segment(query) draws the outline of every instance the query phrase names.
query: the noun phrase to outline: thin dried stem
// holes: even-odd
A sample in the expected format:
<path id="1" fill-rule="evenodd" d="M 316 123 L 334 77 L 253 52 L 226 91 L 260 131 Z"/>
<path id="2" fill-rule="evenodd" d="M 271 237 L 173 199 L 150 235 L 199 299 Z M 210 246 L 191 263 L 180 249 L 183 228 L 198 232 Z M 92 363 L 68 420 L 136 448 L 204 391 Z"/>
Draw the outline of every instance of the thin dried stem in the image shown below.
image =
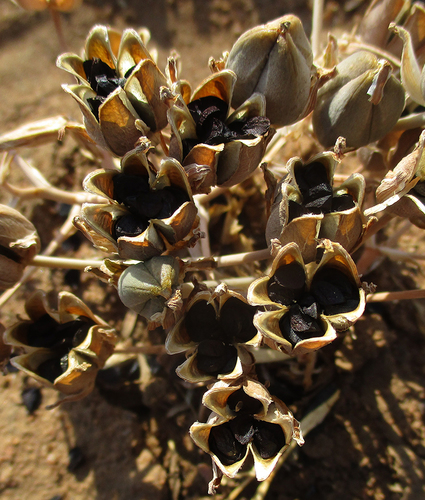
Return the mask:
<path id="1" fill-rule="evenodd" d="M 55 28 L 58 38 L 60 46 L 62 52 L 68 52 L 69 50 L 63 33 L 61 16 L 60 12 L 54 9 L 49 9 L 51 14 L 51 15 Z"/>
<path id="2" fill-rule="evenodd" d="M 395 259 L 406 260 L 425 260 L 425 255 L 416 253 L 408 252 L 403 251 L 389 247 L 377 246 L 376 249 L 380 252 L 390 257 Z"/>
<path id="3" fill-rule="evenodd" d="M 84 270 L 87 266 L 99 268 L 103 262 L 102 260 L 81 259 L 58 257 L 48 256 L 42 255 L 38 255 L 31 261 L 31 265 L 39 267 L 57 268 L 68 269 Z"/>
<path id="4" fill-rule="evenodd" d="M 217 263 L 217 267 L 226 267 L 243 264 L 264 260 L 270 258 L 270 250 L 268 248 L 256 251 L 255 251 L 236 254 L 214 257 L 215 262 Z"/>
<path id="5" fill-rule="evenodd" d="M 86 203 L 105 203 L 107 200 L 103 197 L 89 193 L 83 192 L 74 192 L 76 193 L 69 192 L 53 187 L 54 186 L 46 187 L 19 188 L 4 181 L 3 187 L 13 195 L 25 200 L 36 198 L 50 200 L 71 205 Z"/>
<path id="6" fill-rule="evenodd" d="M 367 296 L 367 302 L 386 302 L 400 300 L 404 300 L 421 299 L 425 298 L 425 289 L 419 289 L 417 290 L 410 290 L 391 292 L 381 292 L 372 294 Z"/>

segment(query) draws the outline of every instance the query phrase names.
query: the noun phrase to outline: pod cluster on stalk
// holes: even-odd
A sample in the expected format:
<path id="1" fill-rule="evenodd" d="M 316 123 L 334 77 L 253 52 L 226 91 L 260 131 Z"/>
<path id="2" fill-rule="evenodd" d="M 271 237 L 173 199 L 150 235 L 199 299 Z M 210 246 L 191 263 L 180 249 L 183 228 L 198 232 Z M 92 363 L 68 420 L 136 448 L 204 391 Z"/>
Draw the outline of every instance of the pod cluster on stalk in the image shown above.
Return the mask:
<path id="1" fill-rule="evenodd" d="M 404 123 L 418 105 L 425 105 L 423 61 L 413 11 L 405 25 L 384 29 L 384 2 L 379 0 L 357 29 L 352 47 L 330 39 L 321 65 L 313 52 L 300 19 L 290 14 L 244 32 L 221 60 L 210 59 L 211 75 L 194 88 L 179 76 L 179 57 L 173 52 L 162 72 L 154 51 L 148 49 L 149 31 L 128 29 L 121 32 L 105 26 L 94 26 L 88 35 L 82 56 L 66 52 L 59 57 L 56 64 L 76 78 L 76 84 L 62 86 L 81 109 L 87 138 L 112 156 L 110 166 L 89 173 L 82 184 L 85 192 L 95 200 L 83 203 L 74 224 L 95 246 L 109 256 L 93 273 L 114 287 L 124 305 L 144 318 L 148 329 L 162 328 L 166 332 L 165 348 L 168 353 L 186 355 L 176 372 L 186 382 L 207 387 L 202 404 L 211 412 L 206 422 L 195 422 L 190 429 L 191 438 L 212 458 L 214 476 L 208 491 L 215 492 L 223 475 L 232 477 L 251 460 L 258 480 L 266 480 L 293 442 L 303 445 L 302 427 L 289 407 L 272 392 L 256 370 L 256 353 L 273 350 L 292 358 L 313 360 L 315 352 L 330 345 L 365 313 L 367 286 L 361 282 L 355 259 L 382 212 L 408 218 L 413 224 L 425 229 L 425 182 L 424 133 L 420 127 L 395 166 L 393 153 Z M 6 329 L 3 340 L 21 354 L 13 359 L 13 364 L 43 384 L 56 389 L 71 401 L 87 395 L 92 389 L 96 375 L 113 352 L 118 335 L 75 296 L 61 291 L 57 311 L 50 308 L 43 292 L 38 292 L 26 302 L 28 319 Z M 20 213 L 6 207 L 0 209 L 0 264 L 11 268 L 2 275 L 2 288 L 12 287 L 41 247 L 34 227 Z M 378 156 L 386 170 L 371 204 L 367 180 L 360 172 L 341 178 L 341 164 L 347 151 L 357 161 L 355 170 L 367 171 Z M 275 165 L 272 156 L 263 161 L 279 140 L 293 141 L 308 135 L 314 145 L 309 154 L 293 157 Z M 243 231 L 247 218 L 260 236 L 267 256 L 264 266 L 255 262 L 254 238 Z M 216 271 L 224 263 L 210 254 L 213 247 L 228 253 L 246 252 L 232 260 L 233 276 Z M 248 275 L 248 285 L 239 289 L 231 280 Z"/>

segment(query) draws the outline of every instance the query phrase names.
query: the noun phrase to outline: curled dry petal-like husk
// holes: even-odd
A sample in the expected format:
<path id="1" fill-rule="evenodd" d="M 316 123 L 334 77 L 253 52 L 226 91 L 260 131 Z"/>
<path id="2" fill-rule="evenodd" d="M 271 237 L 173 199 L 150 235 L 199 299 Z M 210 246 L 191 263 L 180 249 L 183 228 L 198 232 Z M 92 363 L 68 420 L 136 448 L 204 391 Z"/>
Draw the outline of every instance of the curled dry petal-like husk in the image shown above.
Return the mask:
<path id="1" fill-rule="evenodd" d="M 207 383 L 215 379 L 231 381 L 239 378 L 251 370 L 255 361 L 252 354 L 240 344 L 235 345 L 237 352 L 236 364 L 230 373 L 219 373 L 216 377 L 199 370 L 197 364 L 197 346 L 192 350 L 186 352 L 187 358 L 185 362 L 180 365 L 176 370 L 177 375 L 188 382 L 195 383 Z"/>
<path id="2" fill-rule="evenodd" d="M 317 350 L 334 341 L 337 337 L 335 329 L 327 318 L 322 314 L 319 321 L 324 332 L 322 336 L 305 339 L 299 342 L 294 346 L 286 339 L 283 336 L 280 329 L 279 322 L 284 315 L 289 311 L 289 307 L 282 306 L 281 310 L 258 312 L 254 318 L 254 324 L 261 332 L 265 336 L 265 341 L 271 348 L 279 350 L 291 356 L 295 356 L 305 354 Z"/>
<path id="3" fill-rule="evenodd" d="M 180 260 L 171 256 L 158 256 L 128 267 L 121 275 L 118 281 L 118 294 L 125 306 L 135 311 L 140 315 L 147 319 L 149 328 L 160 325 L 164 326 L 169 318 L 171 310 L 167 307 L 167 302 L 174 296 L 179 285 L 182 282 L 184 273 L 182 264 Z"/>
<path id="4" fill-rule="evenodd" d="M 389 24 L 396 19 L 400 12 L 407 3 L 405 0 L 378 0 L 370 4 L 361 21 L 358 28 L 358 32 L 363 42 L 379 47 L 385 48 L 390 36 L 388 29 Z"/>
<path id="5" fill-rule="evenodd" d="M 421 70 L 418 61 L 416 57 L 411 38 L 410 33 L 405 29 L 392 23 L 389 28 L 395 33 L 400 36 L 403 42 L 403 48 L 401 66 L 401 80 L 409 96 L 416 102 L 421 105 L 425 105 L 425 97 L 421 88 Z"/>
<path id="6" fill-rule="evenodd" d="M 192 189 L 195 193 L 208 192 L 212 185 L 229 187 L 241 182 L 251 175 L 258 166 L 264 154 L 267 145 L 274 133 L 273 128 L 261 136 L 251 139 L 236 139 L 224 144 L 210 145 L 200 143 L 194 146 L 183 159 L 183 148 L 182 139 L 197 139 L 195 123 L 183 99 L 178 95 L 168 113 L 169 121 L 173 132 L 170 144 L 170 156 L 176 158 L 180 161 L 187 172 Z M 191 101 L 208 96 L 218 97 L 230 106 L 230 102 L 236 77 L 232 71 L 224 70 L 205 79 L 192 96 Z M 259 116 L 265 116 L 266 102 L 264 96 L 258 93 L 252 95 L 244 102 L 227 118 L 226 123 Z"/>
<path id="7" fill-rule="evenodd" d="M 425 180 L 425 159 L 423 153 L 425 142 L 425 131 L 423 131 L 420 137 L 417 145 L 413 152 L 402 159 L 396 166 L 393 171 L 389 171 L 377 189 L 376 194 L 378 205 L 368 210 L 372 213 L 386 209 L 390 212 L 401 217 L 406 217 L 414 224 L 421 228 L 425 228 L 425 206 L 422 199 L 409 191 L 419 182 Z"/>
<path id="8" fill-rule="evenodd" d="M 340 136 L 344 137 L 348 148 L 359 148 L 382 138 L 393 128 L 403 111 L 405 99 L 405 93 L 401 84 L 391 73 L 391 66 L 386 60 L 378 60 L 371 52 L 361 51 L 355 53 L 348 57 L 336 66 L 334 77 L 324 84 L 317 94 L 317 100 L 313 115 L 313 127 L 320 143 L 326 147 L 332 147 Z"/>
<path id="9" fill-rule="evenodd" d="M 40 249 L 40 241 L 36 230 L 32 223 L 16 210 L 4 205 L 0 205 L 0 266 L 1 270 L 0 289 L 4 289 L 11 288 L 21 277 L 25 268 L 38 253 Z"/>
<path id="10" fill-rule="evenodd" d="M 311 48 L 299 18 L 292 15 L 287 15 L 266 24 L 258 26 L 242 34 L 232 47 L 226 62 L 226 68 L 232 70 L 236 74 L 237 78 L 232 100 L 233 107 L 238 107 L 254 93 L 261 93 L 265 95 L 267 106 L 266 114 L 274 127 L 279 127 L 293 123 L 303 117 L 308 110 L 310 101 L 314 100 L 310 95 L 314 88 L 316 70 L 313 64 L 313 57 Z"/>
<path id="11" fill-rule="evenodd" d="M 80 6 L 83 0 L 11 0 L 15 3 L 21 7 L 26 10 L 35 11 L 41 11 L 47 9 L 47 8 L 64 12 L 68 12 Z"/>
<path id="12" fill-rule="evenodd" d="M 12 362 L 14 366 L 28 374 L 46 386 L 54 388 L 67 396 L 62 402 L 80 399 L 92 391 L 98 370 L 104 366 L 105 362 L 113 352 L 116 339 L 115 331 L 106 323 L 92 312 L 83 302 L 72 294 L 67 292 L 60 292 L 58 299 L 58 310 L 54 311 L 48 305 L 45 293 L 39 291 L 32 295 L 26 304 L 26 310 L 32 321 L 21 321 L 7 330 L 4 335 L 5 342 L 13 346 L 25 349 L 25 354 L 13 358 Z M 72 348 L 68 354 L 68 369 L 52 382 L 40 376 L 36 371 L 43 362 L 58 356 L 53 350 L 46 348 L 39 348 L 27 345 L 27 327 L 45 314 L 49 314 L 56 321 L 62 324 L 76 319 L 81 316 L 86 317 L 96 323 L 89 330 L 84 340 L 77 346 Z"/>
<path id="13" fill-rule="evenodd" d="M 227 403 L 230 396 L 235 392 L 242 388 L 247 395 L 261 402 L 263 408 L 255 415 L 259 418 L 264 417 L 267 413 L 269 405 L 274 401 L 264 385 L 255 380 L 248 378 L 244 378 L 239 381 L 237 380 L 230 383 L 222 380 L 215 383 L 204 395 L 202 400 L 202 404 L 217 414 L 225 418 L 230 419 L 234 418 L 238 413 L 231 410 Z"/>
<path id="14" fill-rule="evenodd" d="M 363 176 L 359 174 L 354 174 L 338 187 L 333 189 L 333 196 L 349 193 L 352 197 L 354 202 L 354 207 L 344 211 L 325 214 L 305 214 L 288 222 L 289 214 L 289 200 L 302 205 L 302 195 L 298 188 L 295 178 L 295 170 L 306 167 L 315 163 L 320 163 L 325 167 L 330 184 L 333 185 L 333 178 L 338 162 L 333 153 L 325 152 L 314 156 L 304 164 L 299 157 L 291 158 L 287 164 L 288 175 L 278 184 L 266 228 L 266 240 L 270 246 L 274 239 L 278 239 L 282 245 L 293 242 L 299 246 L 305 263 L 311 262 L 316 259 L 317 243 L 319 239 L 326 238 L 341 244 L 345 248 L 350 251 L 358 245 L 364 234 L 367 226 L 367 222 L 361 208 L 363 203 L 365 188 L 365 182 Z"/>
<path id="15" fill-rule="evenodd" d="M 319 263 L 312 262 L 305 266 L 299 247 L 294 243 L 290 243 L 280 248 L 274 258 L 269 274 L 254 281 L 248 289 L 248 302 L 254 305 L 267 306 L 270 310 L 257 312 L 254 318 L 254 323 L 257 328 L 265 337 L 265 341 L 270 347 L 277 348 L 290 355 L 296 355 L 316 350 L 333 341 L 336 337 L 336 330 L 345 330 L 360 318 L 364 311 L 366 303 L 365 293 L 362 287 L 355 263 L 345 249 L 340 245 L 329 240 L 322 240 L 318 247 L 325 249 Z M 344 273 L 359 290 L 359 303 L 354 310 L 333 315 L 320 314 L 320 319 L 324 333 L 324 336 L 302 340 L 293 347 L 290 342 L 283 337 L 279 324 L 280 319 L 289 311 L 289 307 L 273 302 L 269 297 L 267 287 L 268 283 L 278 268 L 296 262 L 303 267 L 306 277 L 306 288 L 309 289 L 316 273 L 326 267 L 334 268 Z M 269 338 L 273 342 L 268 342 Z"/>
<path id="16" fill-rule="evenodd" d="M 186 313 L 198 302 L 205 301 L 214 308 L 217 317 L 219 318 L 221 309 L 228 299 L 233 297 L 245 303 L 249 303 L 242 295 L 232 290 L 218 286 L 214 292 L 207 290 L 202 290 L 195 293 L 191 296 L 186 307 Z M 169 354 L 174 354 L 187 351 L 196 347 L 197 343 L 191 340 L 185 326 L 185 317 L 182 317 L 174 326 L 170 331 L 167 336 L 165 344 L 166 349 Z M 261 342 L 261 337 L 258 332 L 254 337 L 243 344 L 257 347 Z"/>
<path id="17" fill-rule="evenodd" d="M 213 412 L 206 423 L 195 422 L 190 429 L 190 434 L 195 443 L 204 451 L 210 455 L 215 463 L 225 476 L 234 477 L 242 466 L 250 453 L 252 453 L 257 480 L 262 481 L 266 479 L 270 475 L 279 459 L 294 439 L 300 446 L 304 443 L 299 424 L 294 418 L 292 414 L 282 402 L 273 396 L 271 396 L 272 402 L 269 404 L 267 414 L 257 419 L 259 420 L 275 424 L 280 426 L 285 436 L 285 444 L 276 455 L 268 459 L 261 458 L 254 445 L 250 442 L 247 446 L 247 451 L 243 458 L 233 464 L 226 466 L 219 459 L 209 448 L 209 436 L 212 428 L 224 424 L 231 419 L 218 415 Z"/>
<path id="18" fill-rule="evenodd" d="M 147 175 L 151 189 L 162 189 L 168 186 L 175 186 L 181 189 L 187 194 L 189 201 L 185 202 L 167 219 L 151 219 L 147 228 L 142 234 L 133 237 L 124 236 L 115 241 L 113 237 L 114 222 L 120 217 L 129 213 L 126 207 L 115 202 L 113 198 L 113 178 L 117 171 L 100 170 L 89 174 L 83 184 L 86 191 L 103 196 L 111 200 L 111 204 L 83 204 L 80 218 L 77 222 L 78 226 L 93 243 L 97 247 L 111 249 L 124 259 L 145 260 L 164 252 L 178 249 L 190 245 L 194 237 L 194 229 L 198 226 L 199 220 L 196 207 L 193 201 L 191 189 L 186 175 L 180 164 L 175 160 L 171 158 L 162 159 L 158 172 L 154 173 L 143 152 L 136 150 L 127 154 L 122 161 L 122 172 L 128 174 Z"/>
<path id="19" fill-rule="evenodd" d="M 61 54 L 57 61 L 57 65 L 77 78 L 79 85 L 63 85 L 64 90 L 76 100 L 82 111 L 87 132 L 94 141 L 118 156 L 122 156 L 134 148 L 142 135 L 162 129 L 167 125 L 167 106 L 160 97 L 160 89 L 168 84 L 167 79 L 158 67 L 146 48 L 145 41 L 149 38 L 143 31 L 139 33 L 131 29 L 125 30 L 122 34 L 105 26 L 96 25 L 90 32 L 86 41 L 84 59 L 72 53 Z M 84 60 L 89 60 L 97 58 L 116 71 L 118 78 L 125 79 L 124 88 L 118 87 L 108 95 L 98 110 L 98 117 L 94 114 L 88 100 L 98 96 L 91 87 L 83 66 Z"/>

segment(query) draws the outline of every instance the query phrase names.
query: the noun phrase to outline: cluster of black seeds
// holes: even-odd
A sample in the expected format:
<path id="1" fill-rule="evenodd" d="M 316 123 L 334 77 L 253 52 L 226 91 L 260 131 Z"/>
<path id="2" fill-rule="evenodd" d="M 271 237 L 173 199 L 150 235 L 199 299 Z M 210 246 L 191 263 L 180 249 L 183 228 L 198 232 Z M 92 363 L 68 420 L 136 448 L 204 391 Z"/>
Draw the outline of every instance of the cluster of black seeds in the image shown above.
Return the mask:
<path id="1" fill-rule="evenodd" d="M 289 213 L 288 222 L 305 214 L 325 214 L 344 211 L 353 208 L 355 204 L 351 195 L 346 193 L 337 196 L 333 196 L 333 190 L 328 178 L 325 166 L 319 162 L 315 162 L 305 167 L 296 169 L 295 174 L 296 181 L 303 198 L 302 204 L 299 204 L 292 200 L 289 200 Z"/>
<path id="2" fill-rule="evenodd" d="M 82 315 L 78 319 L 61 324 L 55 321 L 51 316 L 46 313 L 36 321 L 28 325 L 26 344 L 32 347 L 48 348 L 52 353 L 52 357 L 40 364 L 37 370 L 37 374 L 53 383 L 55 379 L 64 373 L 68 368 L 68 355 L 71 349 L 81 344 L 85 339 L 89 330 L 95 323 L 90 319 Z"/>
<path id="3" fill-rule="evenodd" d="M 189 200 L 188 195 L 181 189 L 175 186 L 167 186 L 162 189 L 155 190 L 151 190 L 146 176 L 136 175 L 130 175 L 119 173 L 113 177 L 113 184 L 114 188 L 113 197 L 118 203 L 122 204 L 128 209 L 130 213 L 117 219 L 114 226 L 113 236 L 116 240 L 123 236 L 133 237 L 142 233 L 147 229 L 150 219 L 164 219 L 168 218 L 182 205 Z"/>
<path id="4" fill-rule="evenodd" d="M 202 300 L 195 303 L 188 311 L 185 318 L 186 331 L 191 340 L 198 343 L 196 363 L 198 370 L 212 376 L 232 372 L 237 362 L 237 351 L 234 344 L 247 342 L 253 338 L 257 332 L 253 324 L 253 317 L 255 313 L 255 308 L 232 296 L 225 303 L 221 309 L 219 318 L 217 318 L 214 307 L 206 301 Z"/>
<path id="5" fill-rule="evenodd" d="M 270 129 L 270 122 L 268 118 L 264 117 L 253 117 L 235 121 L 227 125 L 226 121 L 228 110 L 228 106 L 226 102 L 215 96 L 206 96 L 189 103 L 188 108 L 193 118 L 196 125 L 196 139 L 183 139 L 183 157 L 185 157 L 194 146 L 200 143 L 211 145 L 223 144 L 238 139 L 252 139 L 263 135 Z"/>
<path id="6" fill-rule="evenodd" d="M 325 266 L 314 275 L 309 292 L 306 288 L 305 281 L 306 276 L 303 268 L 298 262 L 294 262 L 279 267 L 269 281 L 267 287 L 269 297 L 272 301 L 289 307 L 289 311 L 280 318 L 279 325 L 282 335 L 294 346 L 299 342 L 309 338 L 320 337 L 325 334 L 319 314 L 332 315 L 344 313 L 355 310 L 359 304 L 359 293 L 356 286 L 345 273 L 331 266 Z"/>
<path id="7" fill-rule="evenodd" d="M 92 89 L 96 92 L 97 96 L 93 98 L 88 98 L 87 100 L 94 115 L 99 119 L 99 107 L 105 100 L 116 88 L 121 87 L 123 88 L 128 77 L 131 73 L 134 67 L 130 68 L 127 72 L 124 78 L 120 78 L 114 69 L 98 58 L 94 58 L 83 62 L 83 67 L 86 74 L 86 77 Z"/>
<path id="8" fill-rule="evenodd" d="M 231 410 L 236 412 L 235 418 L 219 426 L 212 427 L 209 436 L 209 448 L 219 459 L 226 466 L 231 465 L 240 460 L 245 456 L 247 444 L 252 441 L 261 458 L 269 459 L 275 456 L 286 443 L 285 436 L 282 429 L 279 425 L 255 419 L 254 415 L 260 412 L 263 407 L 260 401 L 247 395 L 242 388 L 233 393 L 228 399 L 227 404 Z"/>

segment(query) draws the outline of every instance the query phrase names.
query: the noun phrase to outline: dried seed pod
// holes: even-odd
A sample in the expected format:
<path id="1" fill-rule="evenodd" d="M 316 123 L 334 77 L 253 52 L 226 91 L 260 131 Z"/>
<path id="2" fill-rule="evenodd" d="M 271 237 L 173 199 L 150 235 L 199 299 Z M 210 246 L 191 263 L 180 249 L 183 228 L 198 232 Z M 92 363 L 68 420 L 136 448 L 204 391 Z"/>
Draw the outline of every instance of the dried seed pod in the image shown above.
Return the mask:
<path id="1" fill-rule="evenodd" d="M 73 10 L 81 5 L 82 0 L 11 0 L 16 4 L 26 10 L 33 11 L 41 11 L 46 9 L 50 9 L 64 12 L 68 12 Z"/>
<path id="2" fill-rule="evenodd" d="M 97 247 L 118 253 L 121 258 L 138 260 L 142 261 L 171 250 L 182 248 L 192 244 L 197 238 L 193 233 L 200 222 L 185 171 L 176 160 L 169 158 L 162 160 L 158 172 L 154 171 L 153 167 L 148 160 L 144 151 L 134 150 L 126 155 L 121 161 L 122 171 L 98 170 L 88 175 L 83 183 L 84 189 L 92 193 L 101 195 L 110 200 L 110 204 L 84 204 L 77 225 L 93 243 Z"/>
<path id="3" fill-rule="evenodd" d="M 348 253 L 338 244 L 324 239 L 318 248 L 325 248 L 319 263 L 314 262 L 305 265 L 298 245 L 290 243 L 280 249 L 275 256 L 270 273 L 254 281 L 250 286 L 248 292 L 248 302 L 254 305 L 267 306 L 268 311 L 258 311 L 253 321 L 269 345 L 291 355 L 297 355 L 316 350 L 333 341 L 336 337 L 336 330 L 345 330 L 362 315 L 365 307 L 365 297 L 355 265 Z"/>
<path id="4" fill-rule="evenodd" d="M 133 149 L 141 136 L 164 128 L 167 124 L 167 106 L 160 98 L 160 88 L 169 84 L 165 76 L 159 69 L 145 45 L 147 38 L 143 31 L 139 34 L 135 30 L 127 29 L 122 34 L 105 26 L 98 25 L 91 30 L 86 41 L 84 58 L 71 53 L 62 54 L 57 61 L 58 66 L 77 78 L 79 85 L 63 85 L 64 90 L 76 100 L 83 114 L 86 129 L 91 138 L 101 146 L 108 149 L 117 156 L 122 156 Z"/>
<path id="5" fill-rule="evenodd" d="M 13 287 L 20 279 L 26 267 L 38 253 L 40 249 L 40 241 L 36 230 L 32 223 L 16 210 L 4 205 L 0 205 L 0 264 L 1 268 L 0 289 L 5 289 Z"/>
<path id="6" fill-rule="evenodd" d="M 394 127 L 404 108 L 405 96 L 404 90 L 401 84 L 391 73 L 391 65 L 385 60 L 380 61 L 370 52 L 361 51 L 351 55 L 336 66 L 336 76 L 324 84 L 317 94 L 317 101 L 313 114 L 313 125 L 314 131 L 320 143 L 326 147 L 332 147 L 340 135 L 346 139 L 347 147 L 354 148 L 359 148 L 382 138 Z"/>
<path id="7" fill-rule="evenodd" d="M 189 102 L 185 102 L 182 96 L 175 97 L 168 113 L 168 118 L 173 132 L 170 144 L 170 156 L 178 159 L 187 172 L 194 193 L 207 192 L 214 185 L 229 187 L 241 182 L 251 175 L 260 163 L 266 147 L 274 132 L 270 127 L 270 122 L 265 116 L 265 97 L 259 94 L 250 95 L 229 117 L 230 104 L 236 76 L 231 71 L 223 70 L 205 79 L 194 92 Z"/>
<path id="8" fill-rule="evenodd" d="M 300 19 L 293 15 L 286 15 L 264 25 L 257 26 L 241 35 L 232 48 L 226 62 L 226 69 L 232 70 L 237 77 L 232 99 L 232 104 L 235 108 L 239 106 L 254 93 L 264 94 L 266 101 L 266 115 L 274 127 L 279 127 L 293 123 L 302 118 L 311 111 L 311 107 L 316 91 L 316 69 L 313 64 L 313 56 L 312 51 Z"/>
<path id="9" fill-rule="evenodd" d="M 417 145 L 413 152 L 402 159 L 398 164 L 393 171 L 389 171 L 376 190 L 376 197 L 379 204 L 370 210 L 371 213 L 385 209 L 389 212 L 399 216 L 408 218 L 412 223 L 421 228 L 425 228 L 425 159 L 423 154 L 425 142 L 425 131 L 423 131 L 420 137 Z"/>
<path id="10" fill-rule="evenodd" d="M 180 260 L 171 256 L 158 256 L 137 264 L 129 266 L 121 275 L 118 281 L 118 294 L 125 306 L 135 311 L 140 315 L 146 318 L 148 322 L 148 328 L 153 329 L 160 325 L 166 328 L 173 326 L 174 322 L 173 310 L 168 307 L 168 303 L 179 296 L 178 288 L 183 279 L 184 273 L 182 263 Z"/>
<path id="11" fill-rule="evenodd" d="M 26 353 L 12 359 L 11 363 L 44 385 L 53 388 L 67 396 L 59 402 L 79 400 L 92 391 L 98 370 L 104 366 L 106 360 L 113 352 L 116 339 L 115 331 L 96 315 L 78 298 L 67 292 L 60 292 L 58 296 L 58 310 L 54 311 L 48 306 L 45 294 L 40 291 L 32 295 L 25 304 L 26 311 L 31 320 L 21 321 L 4 332 L 5 343 L 23 349 Z"/>
<path id="12" fill-rule="evenodd" d="M 244 370 L 253 363 L 253 358 L 243 347 L 243 345 L 259 345 L 261 338 L 253 324 L 253 319 L 255 311 L 240 294 L 219 286 L 213 294 L 207 290 L 195 292 L 189 300 L 185 314 L 175 325 L 168 334 L 165 345 L 168 353 L 187 352 L 188 359 L 177 369 L 177 374 L 184 379 L 194 382 L 205 382 L 216 378 L 221 379 L 235 379 L 241 376 Z"/>
<path id="13" fill-rule="evenodd" d="M 287 165 L 288 175 L 278 184 L 275 197 L 266 229 L 266 240 L 270 246 L 273 239 L 277 239 L 284 245 L 292 241 L 298 244 L 302 250 L 302 254 L 305 264 L 316 259 L 317 239 L 326 238 L 341 244 L 349 252 L 359 244 L 365 232 L 367 225 L 367 221 L 361 209 L 365 191 L 365 180 L 360 174 L 354 174 L 337 188 L 333 188 L 333 178 L 338 161 L 333 153 L 325 152 L 317 155 L 304 163 L 297 157 L 290 159 Z"/>
<path id="14" fill-rule="evenodd" d="M 417 103 L 421 105 L 425 105 L 425 72 L 423 68 L 421 69 L 415 53 L 410 33 L 405 29 L 392 23 L 389 28 L 403 40 L 403 47 L 401 65 L 401 80 L 409 96 Z"/>
<path id="15" fill-rule="evenodd" d="M 200 448 L 210 455 L 217 466 L 226 476 L 234 477 L 247 459 L 248 455 L 252 454 L 257 480 L 263 481 L 270 475 L 279 459 L 294 439 L 300 446 L 304 443 L 299 424 L 288 409 L 280 400 L 269 394 L 265 387 L 254 381 L 248 380 L 240 385 L 231 386 L 222 382 L 217 382 L 205 395 L 207 401 L 214 402 L 213 406 L 220 410 L 220 414 L 212 412 L 206 424 L 197 422 L 191 426 L 190 431 L 191 437 Z M 228 412 L 225 408 L 229 406 L 229 400 L 232 407 L 236 401 L 235 411 Z"/>

